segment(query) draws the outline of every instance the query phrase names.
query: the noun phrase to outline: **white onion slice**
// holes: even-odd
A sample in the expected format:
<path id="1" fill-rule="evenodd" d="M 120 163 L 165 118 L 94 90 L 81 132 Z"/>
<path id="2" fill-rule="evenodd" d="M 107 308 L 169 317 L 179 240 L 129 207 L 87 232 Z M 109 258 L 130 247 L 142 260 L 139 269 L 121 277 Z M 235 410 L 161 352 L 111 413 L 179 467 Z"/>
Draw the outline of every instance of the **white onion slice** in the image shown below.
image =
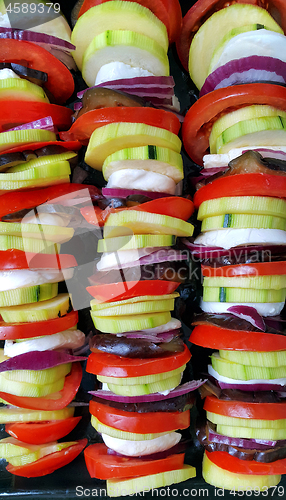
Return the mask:
<path id="1" fill-rule="evenodd" d="M 39 285 L 47 283 L 55 283 L 67 280 L 73 278 L 74 268 L 68 268 L 60 271 L 58 270 L 32 270 L 28 269 L 0 271 L 0 292 L 26 287 Z"/>
<path id="2" fill-rule="evenodd" d="M 237 379 L 235 379 L 220 375 L 211 365 L 208 365 L 208 371 L 209 375 L 210 375 L 219 381 L 222 382 L 229 384 L 249 385 L 253 385 L 261 383 L 266 384 L 272 385 L 275 384 L 279 385 L 284 386 L 286 385 L 286 378 L 272 379 L 265 380 L 259 379 L 253 379 L 245 381 Z"/>
<path id="3" fill-rule="evenodd" d="M 107 447 L 121 454 L 128 456 L 137 456 L 148 455 L 159 452 L 167 450 L 176 445 L 181 439 L 181 434 L 174 432 L 172 432 L 153 439 L 140 441 L 133 441 L 116 438 L 110 436 L 106 434 L 102 433 L 102 438 Z"/>
<path id="4" fill-rule="evenodd" d="M 141 170 L 137 169 L 129 169 L 127 168 L 113 172 L 110 176 L 106 187 L 109 188 L 125 189 L 127 185 L 129 189 L 135 189 L 147 191 L 163 192 L 169 194 L 174 195 L 176 191 L 176 184 L 174 180 L 167 176 L 162 174 L 150 171 Z"/>
<path id="5" fill-rule="evenodd" d="M 285 302 L 263 303 L 242 303 L 220 302 L 210 302 L 201 300 L 200 306 L 203 311 L 207 313 L 212 313 L 217 314 L 228 313 L 228 308 L 234 306 L 240 306 L 244 305 L 255 308 L 260 315 L 265 317 L 279 315 L 284 308 Z"/>
<path id="6" fill-rule="evenodd" d="M 128 250 L 119 250 L 116 252 L 107 252 L 103 254 L 100 260 L 97 264 L 97 271 L 103 271 L 115 269 L 119 269 L 123 266 L 128 268 L 128 263 L 138 261 L 138 280 L 140 280 L 140 264 L 139 259 L 156 251 L 161 249 L 158 247 L 145 247 L 147 248 Z"/>
<path id="7" fill-rule="evenodd" d="M 35 338 L 19 342 L 16 342 L 12 340 L 6 340 L 4 346 L 4 355 L 9 357 L 13 357 L 21 354 L 33 351 L 42 351 L 58 349 L 75 349 L 79 348 L 84 345 L 85 339 L 85 334 L 79 330 L 69 329 L 58 333 L 37 338 Z"/>
<path id="8" fill-rule="evenodd" d="M 241 245 L 259 245 L 267 244 L 278 245 L 286 245 L 286 231 L 275 229 L 253 229 L 249 228 L 243 229 L 233 229 L 225 228 L 227 229 L 212 230 L 202 233 L 195 239 L 194 243 L 197 245 L 204 245 L 208 247 L 219 247 L 227 249 Z"/>

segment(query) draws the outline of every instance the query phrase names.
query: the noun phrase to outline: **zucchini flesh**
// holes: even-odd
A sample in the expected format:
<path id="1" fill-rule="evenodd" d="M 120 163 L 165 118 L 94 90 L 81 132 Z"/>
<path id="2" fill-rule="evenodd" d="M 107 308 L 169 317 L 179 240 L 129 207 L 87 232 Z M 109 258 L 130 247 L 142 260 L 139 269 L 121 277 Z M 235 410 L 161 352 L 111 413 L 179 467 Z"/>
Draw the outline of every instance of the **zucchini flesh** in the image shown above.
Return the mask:
<path id="1" fill-rule="evenodd" d="M 244 351 L 224 350 L 220 350 L 219 353 L 220 357 L 227 360 L 246 365 L 268 367 L 278 367 L 282 365 L 286 366 L 286 351 L 260 352 Z"/>
<path id="2" fill-rule="evenodd" d="M 91 414 L 91 424 L 99 433 L 103 433 L 115 438 L 134 441 L 151 440 L 165 435 L 169 433 L 170 431 L 159 433 L 148 433 L 144 434 L 128 432 L 129 431 L 123 431 L 106 425 L 100 422 L 97 417 Z"/>
<path id="3" fill-rule="evenodd" d="M 221 358 L 218 353 L 214 353 L 211 357 L 213 369 L 220 375 L 234 379 L 239 380 L 247 381 L 248 380 L 265 380 L 285 378 L 286 376 L 286 366 L 269 367 L 261 366 L 255 366 L 247 365 L 228 360 Z"/>
<path id="4" fill-rule="evenodd" d="M 208 483 L 218 488 L 237 491 L 244 491 L 253 490 L 254 492 L 265 491 L 265 488 L 275 487 L 281 481 L 281 475 L 264 475 L 242 474 L 238 474 L 222 469 L 216 465 L 204 454 L 203 460 L 202 473 L 204 480 Z"/>
<path id="5" fill-rule="evenodd" d="M 162 487 L 183 482 L 196 476 L 196 470 L 194 467 L 185 464 L 183 468 L 145 476 L 136 477 L 131 479 L 113 480 L 106 480 L 107 488 L 107 494 L 111 497 L 115 497 L 129 495 L 133 495 L 141 492 L 148 491 Z"/>
<path id="6" fill-rule="evenodd" d="M 7 290 L 0 293 L 0 307 L 19 306 L 43 301 L 48 300 L 57 296 L 58 290 L 58 283 L 49 283 L 45 284 L 29 287 L 25 287 L 12 290 Z M 0 312 L 2 314 L 1 309 Z"/>
<path id="7" fill-rule="evenodd" d="M 10 323 L 17 322 L 15 323 L 26 322 L 35 322 L 48 320 L 63 316 L 71 310 L 71 304 L 70 295 L 66 293 L 57 295 L 53 298 L 48 300 L 44 300 L 40 303 L 28 304 L 3 308 L 0 309 L 0 313 L 4 322 Z"/>

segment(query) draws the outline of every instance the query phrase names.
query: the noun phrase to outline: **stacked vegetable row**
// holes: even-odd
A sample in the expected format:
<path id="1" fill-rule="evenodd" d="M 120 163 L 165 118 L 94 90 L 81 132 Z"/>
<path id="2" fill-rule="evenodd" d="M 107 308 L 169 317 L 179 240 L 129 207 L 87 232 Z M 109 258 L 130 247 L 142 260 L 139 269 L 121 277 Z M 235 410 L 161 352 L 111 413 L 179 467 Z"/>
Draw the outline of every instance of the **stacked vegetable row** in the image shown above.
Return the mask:
<path id="1" fill-rule="evenodd" d="M 202 260 L 203 286 L 202 314 L 198 316 L 190 339 L 193 343 L 220 352 L 212 354 L 209 369 L 210 380 L 206 385 L 207 396 L 204 407 L 207 413 L 207 424 L 198 434 L 206 449 L 203 465 L 203 475 L 206 481 L 218 487 L 234 490 L 261 490 L 277 485 L 285 471 L 285 347 L 283 322 L 281 315 L 285 302 L 285 228 L 286 212 L 284 204 L 285 193 L 284 136 L 275 122 L 283 123 L 285 108 L 285 89 L 268 83 L 243 84 L 230 89 L 227 85 L 246 82 L 246 70 L 255 67 L 260 72 L 250 73 L 250 81 L 265 80 L 264 66 L 269 64 L 258 51 L 259 61 L 254 56 L 250 40 L 258 40 L 262 47 L 269 41 L 272 57 L 280 58 L 272 43 L 282 30 L 265 10 L 252 5 L 236 4 L 213 13 L 219 6 L 212 2 L 207 21 L 202 25 L 202 11 L 206 6 L 204 1 L 199 1 L 185 19 L 185 26 L 201 25 L 191 44 L 189 64 L 192 77 L 203 93 L 214 90 L 199 99 L 187 114 L 183 129 L 184 144 L 192 159 L 199 164 L 205 163 L 194 200 L 202 224 L 201 233 L 194 242 L 186 242 L 191 251 Z M 267 80 L 277 81 L 278 68 L 283 69 L 283 64 L 274 60 L 276 76 L 267 74 Z M 246 40 L 237 56 L 235 50 L 236 42 Z M 206 76 L 226 61 L 225 66 Z M 205 62 L 198 67 L 198 57 Z M 182 36 L 181 49 L 187 40 Z M 277 37 L 284 43 L 284 34 Z M 264 26 L 250 25 L 252 21 Z"/>
<path id="2" fill-rule="evenodd" d="M 0 136 L 1 150 L 0 242 L 1 266 L 1 315 L 0 338 L 5 341 L 1 354 L 0 409 L 0 422 L 6 424 L 5 430 L 12 436 L 0 441 L 0 456 L 9 462 L 7 470 L 13 474 L 30 477 L 47 474 L 73 460 L 82 450 L 86 444 L 86 440 L 58 443 L 57 440 L 68 434 L 77 424 L 81 417 L 74 417 L 74 407 L 68 406 L 75 396 L 80 385 L 82 374 L 80 363 L 81 358 L 69 354 L 67 350 L 80 348 L 85 342 L 84 334 L 76 329 L 78 315 L 72 308 L 69 293 L 58 293 L 58 283 L 72 277 L 76 261 L 72 255 L 59 255 L 61 244 L 72 239 L 74 230 L 68 226 L 71 218 L 67 213 L 62 213 L 61 206 L 68 198 L 75 197 L 82 186 L 69 184 L 70 164 L 80 146 L 78 142 L 63 143 L 57 140 L 57 130 L 68 128 L 71 120 L 71 111 L 61 105 L 72 95 L 74 87 L 73 78 L 68 68 L 52 54 L 53 50 L 67 62 L 70 57 L 58 48 L 74 48 L 70 43 L 52 36 L 18 29 L 2 27 L 0 44 L 1 50 L 1 132 Z M 63 26 L 60 21 L 57 26 Z"/>
<path id="3" fill-rule="evenodd" d="M 188 428 L 193 397 L 190 392 L 201 383 L 190 383 L 177 388 L 191 354 L 180 338 L 180 322 L 171 317 L 178 285 L 187 278 L 186 256 L 173 248 L 177 236 L 191 235 L 194 227 L 186 222 L 194 210 L 191 200 L 175 197 L 176 185 L 183 179 L 183 168 L 180 154 L 181 142 L 177 136 L 180 126 L 178 118 L 168 111 L 143 106 L 144 101 L 106 89 L 93 88 L 84 93 L 83 106 L 69 132 L 61 135 L 65 139 L 77 138 L 87 145 L 85 160 L 88 165 L 101 171 L 109 184 L 101 191 L 110 200 L 105 210 L 101 205 L 81 212 L 91 224 L 103 227 L 103 238 L 98 241 L 98 252 L 103 254 L 91 279 L 88 290 L 94 298 L 91 303 L 93 321 L 99 332 L 91 341 L 92 354 L 88 358 L 87 371 L 95 374 L 104 387 L 94 392 L 90 407 L 93 427 L 102 435 L 104 443 L 90 446 L 85 450 L 85 459 L 91 476 L 107 480 L 108 495 L 115 496 L 145 490 L 148 477 L 148 488 L 162 486 L 182 481 L 194 475 L 194 468 L 183 465 L 184 458 L 183 447 L 177 447 L 182 435 L 174 431 Z M 109 12 L 112 5 L 124 13 L 127 8 L 138 12 L 138 8 L 128 2 L 107 2 L 86 12 L 79 20 L 74 31 L 75 36 L 93 10 Z M 148 84 L 154 86 L 158 82 L 148 78 Z M 114 21 L 109 15 L 109 24 L 118 22 L 114 14 Z M 135 78 L 142 85 L 143 78 Z"/>

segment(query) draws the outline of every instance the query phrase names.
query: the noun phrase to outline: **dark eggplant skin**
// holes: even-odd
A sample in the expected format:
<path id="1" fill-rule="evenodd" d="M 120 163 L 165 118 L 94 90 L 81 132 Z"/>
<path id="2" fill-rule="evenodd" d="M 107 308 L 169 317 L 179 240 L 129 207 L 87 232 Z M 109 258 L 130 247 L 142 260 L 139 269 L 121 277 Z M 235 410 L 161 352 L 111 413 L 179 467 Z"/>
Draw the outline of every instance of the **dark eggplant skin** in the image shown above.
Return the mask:
<path id="1" fill-rule="evenodd" d="M 273 391 L 256 391 L 256 392 L 237 390 L 239 389 L 222 389 L 213 382 L 208 380 L 205 384 L 198 389 L 200 393 L 202 399 L 209 395 L 215 395 L 219 399 L 226 401 L 234 400 L 235 401 L 245 402 L 268 403 L 276 403 L 284 401 L 285 402 L 286 393 L 281 393 Z M 283 394 L 285 394 L 284 398 Z"/>
<path id="2" fill-rule="evenodd" d="M 196 314 L 192 323 L 193 326 L 205 324 L 203 325 L 208 325 L 208 324 L 231 330 L 242 331 L 257 332 L 262 333 L 259 329 L 246 320 L 237 317 L 231 314 L 226 313 L 218 314 L 206 313 Z M 277 334 L 281 335 L 286 334 L 286 322 L 281 315 L 281 322 L 277 318 L 278 326 L 277 324 L 278 330 L 270 326 L 270 321 L 267 325 L 267 317 L 265 322 L 266 324 L 266 328 L 265 333 Z"/>
<path id="3" fill-rule="evenodd" d="M 286 176 L 286 161 L 280 160 L 273 158 L 264 158 L 260 153 L 256 151 L 249 150 L 244 153 L 238 157 L 234 159 L 229 162 L 227 171 L 222 173 L 220 172 L 201 181 L 196 184 L 196 188 L 197 190 L 219 178 L 233 175 L 249 173 L 259 173 L 271 175 Z"/>
<path id="4" fill-rule="evenodd" d="M 98 350 L 108 353 L 124 357 L 133 358 L 154 358 L 164 356 L 169 353 L 179 352 L 183 352 L 184 348 L 184 341 L 178 337 L 176 337 L 169 342 L 160 343 L 158 344 L 142 338 L 128 338 L 124 336 L 118 336 L 110 334 L 97 334 L 90 340 L 90 347 L 91 351 Z"/>
<path id="5" fill-rule="evenodd" d="M 269 448 L 265 450 L 246 449 L 223 443 L 218 443 L 209 441 L 208 436 L 208 429 L 207 424 L 197 427 L 196 434 L 197 438 L 200 443 L 206 450 L 210 452 L 219 451 L 224 451 L 237 458 L 248 461 L 252 461 L 267 463 L 275 462 L 277 460 L 286 458 L 286 446 L 278 446 Z"/>
<path id="6" fill-rule="evenodd" d="M 105 405 L 114 408 L 128 412 L 146 413 L 155 412 L 182 412 L 191 409 L 195 402 L 196 398 L 193 392 L 189 392 L 189 393 L 179 396 L 173 398 L 167 399 L 160 401 L 149 402 L 135 403 L 121 403 L 107 400 L 93 396 L 92 400 Z"/>

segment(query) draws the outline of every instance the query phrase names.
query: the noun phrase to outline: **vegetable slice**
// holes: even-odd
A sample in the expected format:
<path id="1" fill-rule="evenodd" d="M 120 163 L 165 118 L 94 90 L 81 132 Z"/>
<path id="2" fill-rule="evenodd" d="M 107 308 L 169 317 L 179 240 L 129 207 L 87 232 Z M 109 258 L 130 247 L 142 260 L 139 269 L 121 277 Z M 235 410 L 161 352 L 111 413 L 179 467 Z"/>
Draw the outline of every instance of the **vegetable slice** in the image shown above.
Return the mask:
<path id="1" fill-rule="evenodd" d="M 86 439 L 82 439 L 75 444 L 65 449 L 42 458 L 33 463 L 21 466 L 16 466 L 8 465 L 6 468 L 7 471 L 14 475 L 18 476 L 27 477 L 36 477 L 43 476 L 49 474 L 53 472 L 57 469 L 69 463 L 77 457 L 81 452 L 87 444 L 88 440 Z"/>
<path id="2" fill-rule="evenodd" d="M 84 454 L 87 468 L 91 477 L 99 479 L 109 479 L 131 477 L 138 475 L 147 475 L 155 473 L 163 472 L 167 470 L 172 470 L 183 466 L 184 454 L 170 455 L 163 459 L 142 460 L 142 458 L 119 456 L 109 454 L 109 450 L 103 443 L 96 443 L 86 448 Z"/>
<path id="3" fill-rule="evenodd" d="M 26 443 L 33 444 L 42 444 L 57 440 L 65 436 L 71 432 L 82 418 L 83 417 L 70 417 L 61 420 L 32 422 L 18 422 L 5 425 L 5 430 L 8 434 L 17 439 Z"/>

